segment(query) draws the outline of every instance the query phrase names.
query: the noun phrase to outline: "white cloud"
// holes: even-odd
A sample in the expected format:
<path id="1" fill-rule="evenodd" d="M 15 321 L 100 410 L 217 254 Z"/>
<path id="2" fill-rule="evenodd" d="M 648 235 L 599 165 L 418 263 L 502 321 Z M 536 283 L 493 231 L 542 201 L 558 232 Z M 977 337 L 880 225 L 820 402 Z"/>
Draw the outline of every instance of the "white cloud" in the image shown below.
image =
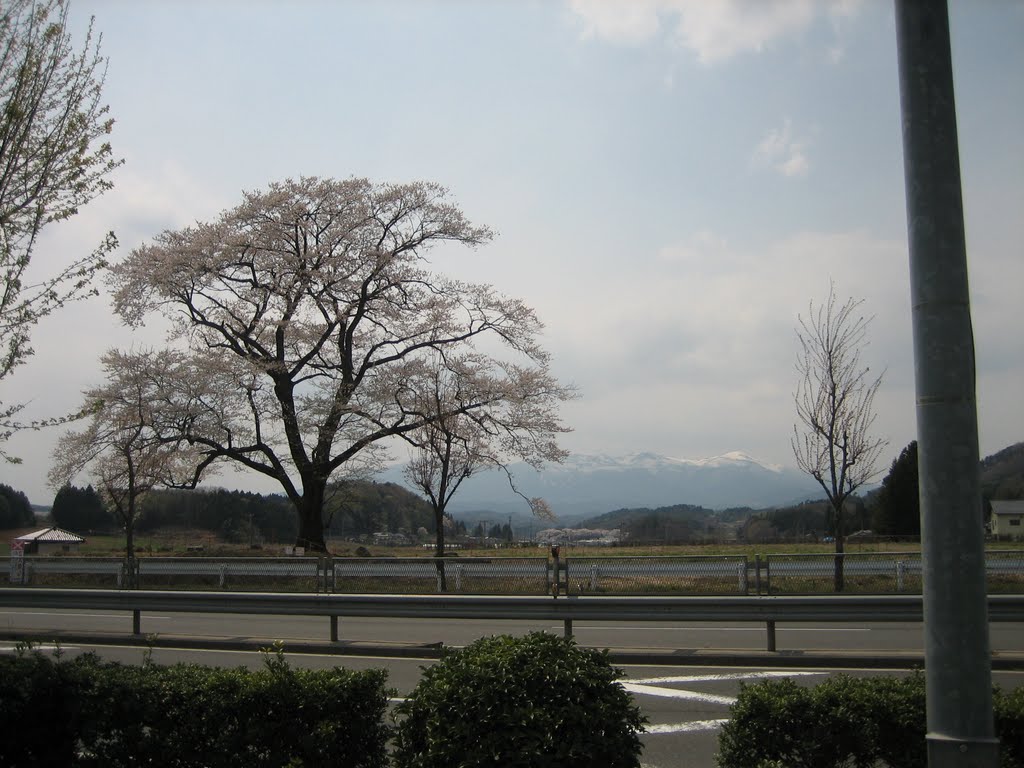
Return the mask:
<path id="1" fill-rule="evenodd" d="M 660 3 L 655 0 L 637 0 L 633 2 L 623 2 L 619 0 L 570 0 L 569 4 L 571 9 L 582 21 L 582 34 L 584 38 L 598 38 L 622 44 L 636 44 L 649 40 L 658 33 L 660 22 L 658 16 Z"/>
<path id="2" fill-rule="evenodd" d="M 760 52 L 773 41 L 805 29 L 814 18 L 815 6 L 811 0 L 777 0 L 773 2 L 750 2 L 743 0 L 724 0 L 720 2 L 678 2 L 678 24 L 674 33 L 681 44 L 695 53 L 702 64 L 711 64 L 739 54 Z"/>
<path id="3" fill-rule="evenodd" d="M 708 230 L 701 230 L 693 235 L 687 243 L 677 243 L 664 247 L 657 253 L 657 259 L 662 262 L 669 263 L 695 264 L 702 262 L 709 264 L 718 263 L 723 255 L 727 254 L 729 250 L 728 241 L 723 237 Z"/>
<path id="4" fill-rule="evenodd" d="M 786 119 L 780 129 L 771 129 L 754 150 L 753 161 L 756 166 L 769 167 L 787 177 L 801 176 L 806 174 L 809 170 L 809 162 L 805 153 L 803 140 L 795 137 L 790 119 Z"/>
<path id="5" fill-rule="evenodd" d="M 710 65 L 743 53 L 759 53 L 778 39 L 798 34 L 809 27 L 819 13 L 827 13 L 833 20 L 833 25 L 838 34 L 838 20 L 854 16 L 860 4 L 859 0 L 833 0 L 826 2 L 811 0 L 630 0 L 570 0 L 569 7 L 581 20 L 583 37 L 603 39 L 617 44 L 634 45 L 648 41 L 665 32 L 681 47 L 692 52 L 701 64 Z M 830 56 L 834 56 L 839 47 L 834 47 Z"/>

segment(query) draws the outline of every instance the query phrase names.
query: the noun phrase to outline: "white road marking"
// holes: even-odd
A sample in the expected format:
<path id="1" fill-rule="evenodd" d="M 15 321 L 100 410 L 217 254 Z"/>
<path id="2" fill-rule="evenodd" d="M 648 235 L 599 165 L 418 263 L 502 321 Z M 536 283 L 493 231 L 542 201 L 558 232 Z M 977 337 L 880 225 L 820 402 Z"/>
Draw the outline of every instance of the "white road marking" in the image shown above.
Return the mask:
<path id="1" fill-rule="evenodd" d="M 736 680 L 748 680 L 805 676 L 826 675 L 826 672 L 810 671 L 792 671 L 773 670 L 767 671 L 681 676 L 660 677 L 632 679 L 628 682 L 643 684 L 710 682 Z"/>
<path id="2" fill-rule="evenodd" d="M 6 611 L 0 611 L 0 615 L 19 616 L 72 617 L 99 618 L 125 619 L 127 611 L 123 614 L 103 614 L 89 613 L 85 614 L 79 613 L 55 612 Z M 155 619 L 170 620 L 172 616 L 162 616 L 145 613 L 146 620 Z"/>
<path id="3" fill-rule="evenodd" d="M 764 626 L 746 627 L 655 627 L 644 625 L 643 629 L 648 630 L 690 632 L 750 632 L 765 633 Z M 858 633 L 871 632 L 871 628 L 800 627 L 799 627 L 777 627 L 777 632 L 854 632 Z M 637 626 L 597 626 L 581 624 L 574 624 L 574 631 L 587 630 L 596 630 L 609 631 L 613 630 L 636 631 Z M 563 630 L 563 625 L 551 625 L 550 629 Z"/>
<path id="4" fill-rule="evenodd" d="M 11 653 L 19 650 L 26 651 L 56 651 L 59 649 L 60 651 L 77 650 L 79 646 L 36 645 L 34 643 L 31 647 L 25 646 L 19 649 L 17 646 L 6 646 L 0 647 L 0 653 Z"/>
<path id="5" fill-rule="evenodd" d="M 630 693 L 647 695 L 668 698 L 675 698 L 729 706 L 736 702 L 736 698 L 681 689 L 667 688 L 645 685 L 622 681 L 621 685 Z"/>
<path id="6" fill-rule="evenodd" d="M 645 729 L 645 733 L 654 735 L 710 731 L 720 729 L 729 719 L 713 719 L 674 724 L 648 724 Z"/>
<path id="7" fill-rule="evenodd" d="M 798 671 L 766 670 L 746 672 L 645 678 L 620 681 L 624 689 L 635 695 L 645 695 L 694 701 L 708 704 L 728 706 L 735 704 L 737 698 L 690 690 L 666 687 L 651 684 L 691 683 L 751 680 L 803 676 L 824 675 L 828 673 L 813 671 Z M 719 729 L 729 719 L 714 719 L 671 724 L 647 725 L 646 733 L 652 735 L 703 732 Z"/>

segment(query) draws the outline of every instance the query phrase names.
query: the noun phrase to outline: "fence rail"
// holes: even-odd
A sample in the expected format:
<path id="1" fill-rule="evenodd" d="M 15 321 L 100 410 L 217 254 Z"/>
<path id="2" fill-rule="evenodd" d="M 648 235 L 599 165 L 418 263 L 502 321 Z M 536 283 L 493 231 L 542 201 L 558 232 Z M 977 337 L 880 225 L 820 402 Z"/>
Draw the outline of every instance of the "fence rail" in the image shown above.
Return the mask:
<path id="1" fill-rule="evenodd" d="M 925 571 L 919 553 L 773 554 L 750 559 L 742 555 L 704 556 L 674 556 L 434 558 L 275 558 L 143 557 L 128 561 L 118 558 L 29 556 L 0 559 L 0 587 L 88 588 L 390 594 L 625 595 L 807 595 L 832 593 L 837 562 L 842 564 L 845 594 L 921 594 Z M 991 594 L 1024 594 L 1024 551 L 1007 550 L 986 552 L 987 591 Z"/>
<path id="2" fill-rule="evenodd" d="M 196 592 L 177 591 L 15 588 L 0 590 L 0 607 L 26 609 L 64 609 L 132 612 L 134 634 L 141 634 L 141 612 L 329 616 L 332 642 L 338 640 L 338 617 L 376 617 L 380 618 L 562 621 L 566 636 L 571 635 L 573 620 L 632 622 L 658 621 L 689 622 L 728 621 L 765 623 L 767 631 L 767 650 L 776 651 L 775 622 L 919 622 L 923 620 L 922 596 L 907 595 L 759 596 L 581 596 L 569 597 L 489 595 L 376 595 Z M 991 595 L 988 599 L 988 615 L 991 622 L 1024 622 L 1024 595 Z"/>

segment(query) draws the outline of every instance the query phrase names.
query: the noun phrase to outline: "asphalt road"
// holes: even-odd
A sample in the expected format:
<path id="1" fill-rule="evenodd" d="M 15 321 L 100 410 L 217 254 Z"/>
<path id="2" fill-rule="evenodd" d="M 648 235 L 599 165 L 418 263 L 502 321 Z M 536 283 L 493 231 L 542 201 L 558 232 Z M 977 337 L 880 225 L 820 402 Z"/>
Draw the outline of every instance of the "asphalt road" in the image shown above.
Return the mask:
<path id="1" fill-rule="evenodd" d="M 646 768 L 713 768 L 719 732 L 742 683 L 772 677 L 789 676 L 804 685 L 813 685 L 838 672 L 860 675 L 906 674 L 899 671 L 821 669 L 817 670 L 744 667 L 692 667 L 637 665 L 621 665 L 625 675 L 623 682 L 650 721 L 643 737 L 644 749 L 642 761 Z M 402 698 L 414 688 L 423 668 L 434 662 L 427 660 L 387 657 L 338 656 L 331 654 L 287 653 L 288 661 L 295 666 L 313 668 L 344 667 L 354 669 L 387 668 L 390 683 Z M 263 664 L 262 655 L 255 651 L 156 649 L 152 651 L 154 662 L 162 664 L 188 662 L 227 667 L 246 666 L 253 668 Z M 93 649 L 106 658 L 127 663 L 139 663 L 145 651 L 137 647 L 62 645 L 62 652 L 71 655 Z M 1008 688 L 1024 685 L 1024 672 L 997 672 L 994 676 L 996 682 Z M 0 642 L 0 653 L 13 651 L 13 643 Z M 43 652 L 52 651 L 53 646 L 42 646 Z"/>

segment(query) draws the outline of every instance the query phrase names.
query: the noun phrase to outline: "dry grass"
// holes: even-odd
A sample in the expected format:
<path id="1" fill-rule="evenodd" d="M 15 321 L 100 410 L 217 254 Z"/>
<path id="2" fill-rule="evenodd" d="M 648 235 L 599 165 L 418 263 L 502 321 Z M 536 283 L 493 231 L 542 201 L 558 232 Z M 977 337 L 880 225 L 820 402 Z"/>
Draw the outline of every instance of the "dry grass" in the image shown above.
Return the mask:
<path id="1" fill-rule="evenodd" d="M 752 561 L 757 556 L 788 554 L 831 554 L 835 545 L 828 543 L 767 543 L 755 544 L 735 543 L 712 544 L 619 546 L 605 547 L 562 545 L 561 558 L 586 558 L 661 556 L 745 556 Z M 138 556 L 277 557 L 282 556 L 283 544 L 265 544 L 259 549 L 252 549 L 246 544 L 231 543 L 220 540 L 215 533 L 203 530 L 168 530 L 136 536 L 135 547 Z M 365 548 L 375 557 L 433 557 L 434 548 L 417 545 L 404 547 L 364 545 L 345 540 L 329 540 L 328 547 L 335 557 L 355 557 L 359 549 Z M 469 547 L 452 552 L 459 557 L 549 557 L 549 546 L 517 546 L 502 548 Z M 121 557 L 124 552 L 124 536 L 111 534 L 89 534 L 77 554 L 84 556 Z M 903 553 L 920 552 L 920 546 L 915 543 L 847 540 L 846 552 L 852 554 L 899 552 Z M 37 528 L 23 528 L 0 532 L 0 557 L 8 554 L 10 540 Z M 988 542 L 988 550 L 1024 550 L 1024 541 Z"/>

